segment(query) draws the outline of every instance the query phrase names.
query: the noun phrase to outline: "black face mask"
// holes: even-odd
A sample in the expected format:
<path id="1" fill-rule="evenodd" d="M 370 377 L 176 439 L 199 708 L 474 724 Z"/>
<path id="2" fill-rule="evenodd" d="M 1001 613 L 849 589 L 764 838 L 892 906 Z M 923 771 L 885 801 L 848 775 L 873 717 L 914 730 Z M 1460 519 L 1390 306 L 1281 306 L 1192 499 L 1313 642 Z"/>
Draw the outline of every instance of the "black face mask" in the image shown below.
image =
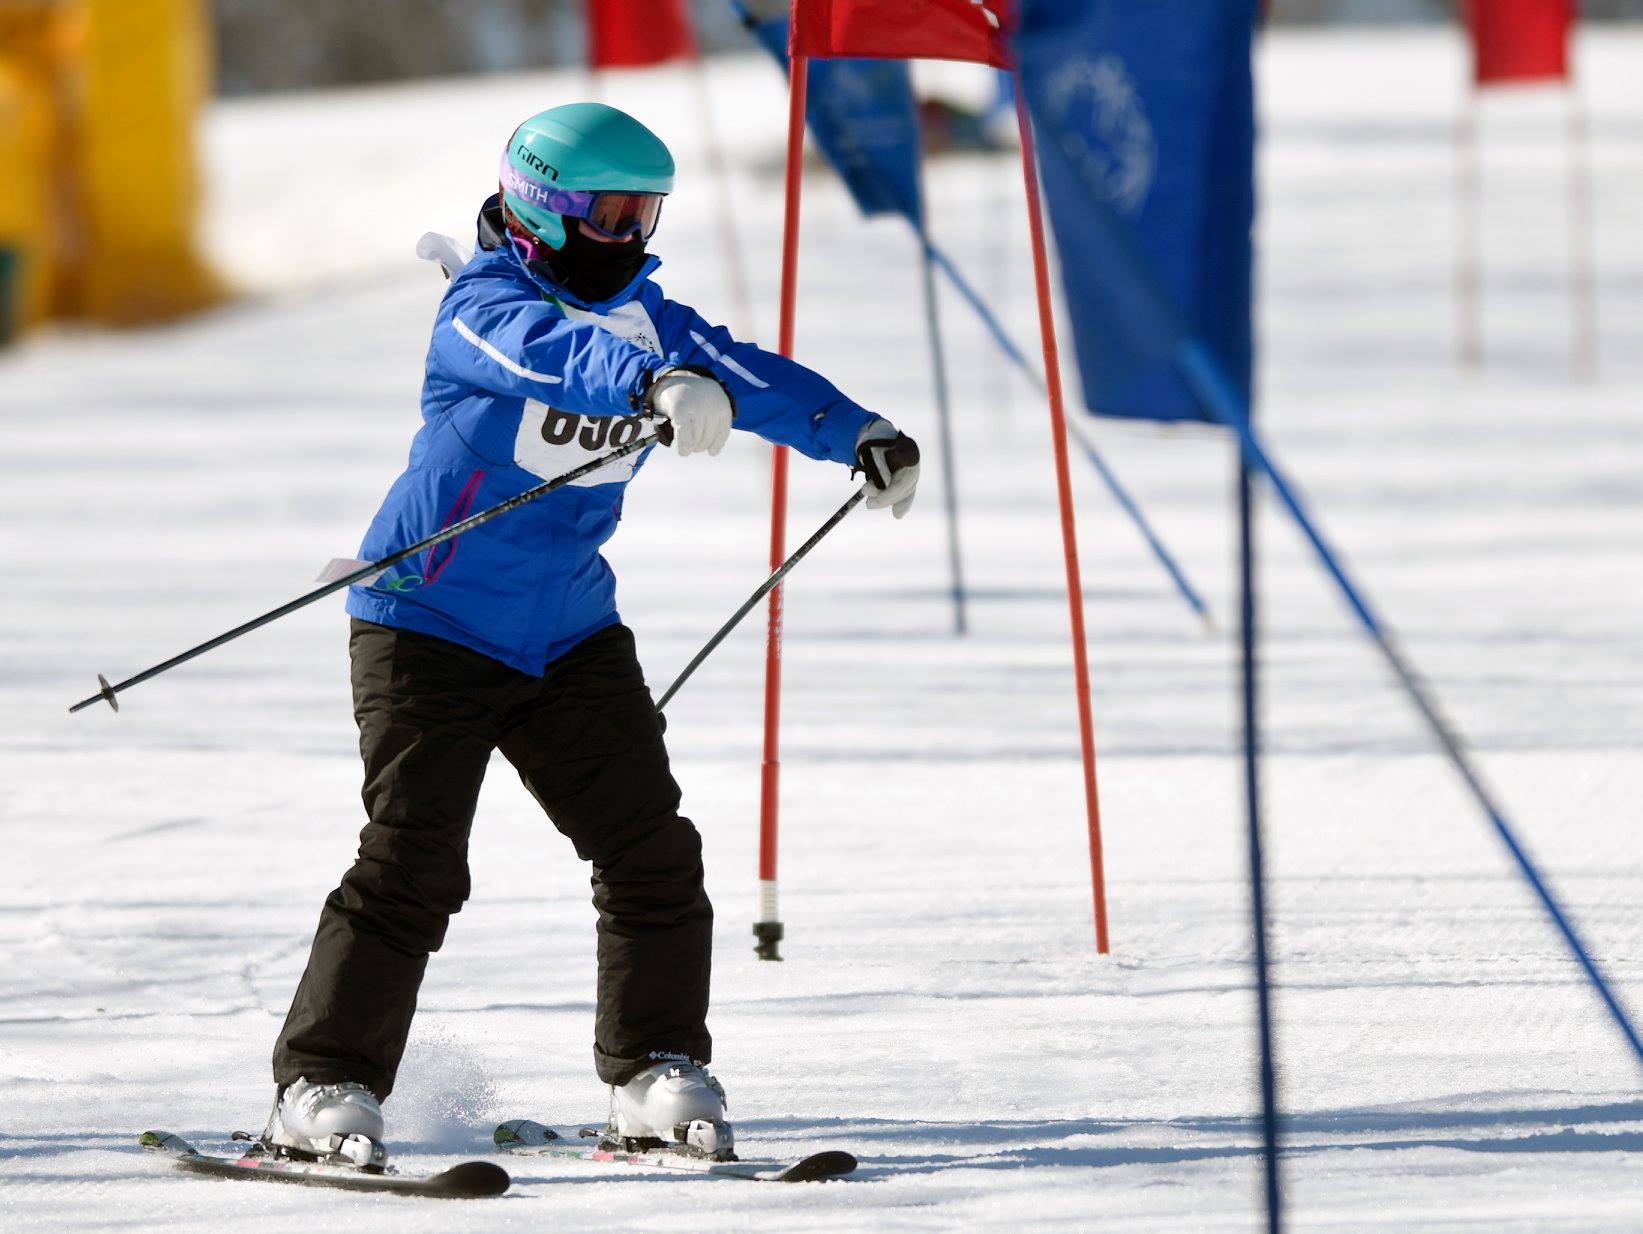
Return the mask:
<path id="1" fill-rule="evenodd" d="M 625 241 L 604 243 L 590 238 L 583 234 L 574 219 L 566 218 L 566 242 L 544 262 L 529 262 L 532 267 L 545 266 L 540 272 L 576 296 L 591 303 L 602 301 L 618 293 L 630 283 L 639 272 L 646 258 L 646 242 L 637 236 Z"/>

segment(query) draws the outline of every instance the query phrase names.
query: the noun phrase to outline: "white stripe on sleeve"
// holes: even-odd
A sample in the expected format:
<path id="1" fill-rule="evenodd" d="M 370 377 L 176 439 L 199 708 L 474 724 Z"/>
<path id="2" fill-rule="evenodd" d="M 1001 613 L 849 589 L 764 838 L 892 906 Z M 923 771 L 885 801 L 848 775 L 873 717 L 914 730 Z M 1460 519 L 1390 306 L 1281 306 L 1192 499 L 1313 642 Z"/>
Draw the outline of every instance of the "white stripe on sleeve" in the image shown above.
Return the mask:
<path id="1" fill-rule="evenodd" d="M 762 389 L 769 388 L 769 383 L 760 379 L 739 363 L 721 353 L 699 333 L 692 331 L 690 336 L 709 356 L 713 360 L 742 378 L 755 387 Z"/>
<path id="2" fill-rule="evenodd" d="M 520 377 L 548 384 L 561 384 L 562 377 L 537 372 L 524 367 L 505 355 L 494 346 L 476 333 L 459 317 L 453 317 L 453 323 L 458 334 L 508 371 Z"/>

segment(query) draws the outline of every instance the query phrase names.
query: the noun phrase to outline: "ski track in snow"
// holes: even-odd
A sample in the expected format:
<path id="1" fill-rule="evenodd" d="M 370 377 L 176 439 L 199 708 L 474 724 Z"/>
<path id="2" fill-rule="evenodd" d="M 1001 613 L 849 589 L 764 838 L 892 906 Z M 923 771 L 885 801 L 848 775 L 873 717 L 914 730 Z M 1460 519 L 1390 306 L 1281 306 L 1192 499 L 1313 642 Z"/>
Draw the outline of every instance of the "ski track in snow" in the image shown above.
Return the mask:
<path id="1" fill-rule="evenodd" d="M 909 520 L 857 512 L 795 573 L 788 587 L 782 829 L 785 965 L 751 956 L 763 621 L 748 620 L 668 709 L 675 766 L 706 841 L 718 922 L 714 1060 L 747 1151 L 789 1155 L 837 1145 L 863 1159 L 854 1181 L 795 1189 L 628 1177 L 576 1162 L 514 1161 L 510 1196 L 459 1206 L 188 1179 L 133 1148 L 149 1126 L 208 1141 L 260 1124 L 270 1093 L 266 1060 L 323 898 L 349 860 L 360 820 L 340 604 L 324 602 L 129 693 L 121 713 L 63 714 L 103 671 L 116 680 L 301 592 L 328 557 L 350 555 L 408 445 L 438 276 L 410 255 L 426 227 L 464 237 L 508 125 L 581 89 L 577 77 L 537 75 L 224 102 L 210 118 L 212 249 L 257 294 L 211 317 L 145 333 L 41 333 L 0 359 L 0 510 L 10 528 L 0 623 L 3 879 L 0 901 L 0 1227 L 10 1230 L 289 1228 L 675 1230 L 1252 1230 L 1260 1192 L 1233 646 L 1201 632 L 1089 471 L 1075 456 L 1115 952 L 1093 957 L 1076 737 L 1044 412 L 956 299 L 946 303 L 973 635 L 950 637 L 938 467 Z M 1270 35 L 1262 50 L 1261 417 L 1319 517 L 1457 724 L 1616 985 L 1642 1014 L 1643 584 L 1643 227 L 1643 31 L 1588 33 L 1580 48 L 1596 154 L 1603 372 L 1596 385 L 1569 378 L 1559 99 L 1529 91 L 1485 105 L 1488 369 L 1467 377 L 1453 363 L 1451 136 L 1464 74 L 1458 36 L 1353 32 Z M 1640 1071 L 1479 816 L 1278 511 L 1263 511 L 1267 819 L 1291 1211 L 1294 1230 L 1630 1231 L 1643 1223 Z M 590 1070 L 593 926 L 584 872 L 500 762 L 486 787 L 473 840 L 475 894 L 434 963 L 389 1125 L 408 1168 L 482 1153 L 495 1118 L 599 1119 L 604 1097 Z M 715 462 L 656 457 L 631 492 L 611 557 L 656 690 L 764 575 L 767 450 L 741 434 Z M 895 221 L 860 224 L 836 182 L 818 173 L 806 185 L 798 354 L 934 446 L 913 242 Z M 1228 628 L 1235 610 L 1230 448 L 1214 434 L 1099 424 L 1100 443 Z M 1015 164 L 967 157 L 931 167 L 938 235 L 1026 345 L 1035 327 Z M 735 157 L 759 340 L 774 336 L 783 93 L 769 66 L 752 57 L 716 66 L 714 90 Z M 669 293 L 729 317 L 686 78 L 609 74 L 611 91 L 676 144 L 684 171 L 659 242 Z M 790 534 L 796 544 L 848 491 L 843 473 L 796 459 Z M 358 135 L 389 114 L 422 136 L 423 159 L 361 158 Z"/>

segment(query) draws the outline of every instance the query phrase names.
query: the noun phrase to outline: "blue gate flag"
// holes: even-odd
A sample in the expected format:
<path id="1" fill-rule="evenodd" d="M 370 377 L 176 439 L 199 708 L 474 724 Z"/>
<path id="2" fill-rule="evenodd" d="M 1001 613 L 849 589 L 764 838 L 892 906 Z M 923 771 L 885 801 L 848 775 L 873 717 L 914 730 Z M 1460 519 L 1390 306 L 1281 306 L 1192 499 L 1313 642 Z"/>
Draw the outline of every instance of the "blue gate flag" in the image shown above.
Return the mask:
<path id="1" fill-rule="evenodd" d="M 904 61 L 872 59 L 809 60 L 806 117 L 811 134 L 824 155 L 844 181 L 859 209 L 867 216 L 901 213 L 922 231 L 922 200 L 920 190 L 918 117 L 908 66 Z M 758 42 L 787 68 L 788 22 L 785 17 L 759 21 L 737 3 L 733 6 Z"/>
<path id="2" fill-rule="evenodd" d="M 1254 199 L 1254 118 L 1251 56 L 1257 0 L 1028 0 L 1016 38 L 1022 86 L 1038 137 L 1044 192 L 1060 257 L 1086 403 L 1096 414 L 1172 421 L 1210 418 L 1169 360 L 1186 337 L 1202 341 L 1249 405 L 1253 352 L 1251 319 Z"/>

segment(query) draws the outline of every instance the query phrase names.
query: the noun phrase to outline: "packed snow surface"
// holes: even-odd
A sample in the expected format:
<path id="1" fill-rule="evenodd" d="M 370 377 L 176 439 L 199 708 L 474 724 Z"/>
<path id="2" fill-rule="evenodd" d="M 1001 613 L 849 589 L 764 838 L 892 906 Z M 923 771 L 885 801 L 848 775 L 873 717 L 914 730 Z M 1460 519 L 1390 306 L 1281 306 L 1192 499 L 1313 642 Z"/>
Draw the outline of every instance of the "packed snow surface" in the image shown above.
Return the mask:
<path id="1" fill-rule="evenodd" d="M 782 1155 L 843 1146 L 863 1159 L 852 1182 L 785 1188 L 622 1176 L 602 1166 L 520 1160 L 508 1197 L 459 1205 L 193 1180 L 134 1148 L 145 1127 L 211 1142 L 262 1122 L 271 1093 L 267 1059 L 324 897 L 348 862 L 361 819 L 340 602 L 326 601 L 79 716 L 66 704 L 304 591 L 327 558 L 349 555 L 406 452 L 439 276 L 411 254 L 424 228 L 467 236 L 506 129 L 532 110 L 585 93 L 581 77 L 540 75 L 233 101 L 210 115 L 208 236 L 215 259 L 254 294 L 219 313 L 161 330 L 38 334 L 0 359 L 0 513 L 8 530 L 0 641 L 5 840 L 0 902 L 0 1227 L 22 1230 L 1254 1230 L 1259 1193 L 1250 935 L 1235 697 L 1232 450 L 1219 434 L 1095 423 L 1096 438 L 1214 607 L 1221 633 L 1198 626 L 1085 462 L 1073 457 L 1097 719 L 1113 952 L 1096 957 L 1046 411 L 957 300 L 945 295 L 971 633 L 952 635 L 938 453 L 914 244 L 897 221 L 860 222 L 830 174 L 807 178 L 797 351 L 926 442 L 925 490 L 909 519 L 858 511 L 796 572 L 788 589 L 781 813 L 785 964 L 752 956 L 763 621 L 749 620 L 671 705 L 669 739 L 718 907 L 714 1058 L 746 1149 Z M 1464 104 L 1462 46 L 1452 34 L 1272 34 L 1261 47 L 1261 418 L 1320 518 L 1434 689 L 1619 990 L 1643 1014 L 1643 225 L 1643 36 L 1603 29 L 1579 48 L 1594 160 L 1601 372 L 1572 375 L 1563 96 L 1515 90 L 1482 106 L 1487 357 L 1481 373 L 1456 367 L 1454 131 Z M 1260 518 L 1265 627 L 1266 797 L 1289 1200 L 1294 1230 L 1636 1231 L 1643 1223 L 1641 1071 L 1481 817 L 1286 520 L 1269 504 Z M 484 1153 L 494 1119 L 599 1120 L 605 1098 L 590 1069 L 593 930 L 585 870 L 499 761 L 473 831 L 474 895 L 433 964 L 390 1124 L 401 1163 L 421 1169 Z M 665 288 L 769 344 L 774 338 L 784 94 L 771 66 L 751 57 L 711 69 L 753 308 L 735 303 L 689 74 L 609 75 L 603 89 L 676 143 L 683 172 L 658 240 Z M 741 434 L 720 459 L 656 457 L 633 488 L 611 558 L 657 690 L 765 574 L 767 449 Z M 1007 156 L 938 160 L 928 172 L 937 234 L 1024 344 L 1036 338 L 1017 166 Z M 850 491 L 843 470 L 795 460 L 793 544 Z"/>

